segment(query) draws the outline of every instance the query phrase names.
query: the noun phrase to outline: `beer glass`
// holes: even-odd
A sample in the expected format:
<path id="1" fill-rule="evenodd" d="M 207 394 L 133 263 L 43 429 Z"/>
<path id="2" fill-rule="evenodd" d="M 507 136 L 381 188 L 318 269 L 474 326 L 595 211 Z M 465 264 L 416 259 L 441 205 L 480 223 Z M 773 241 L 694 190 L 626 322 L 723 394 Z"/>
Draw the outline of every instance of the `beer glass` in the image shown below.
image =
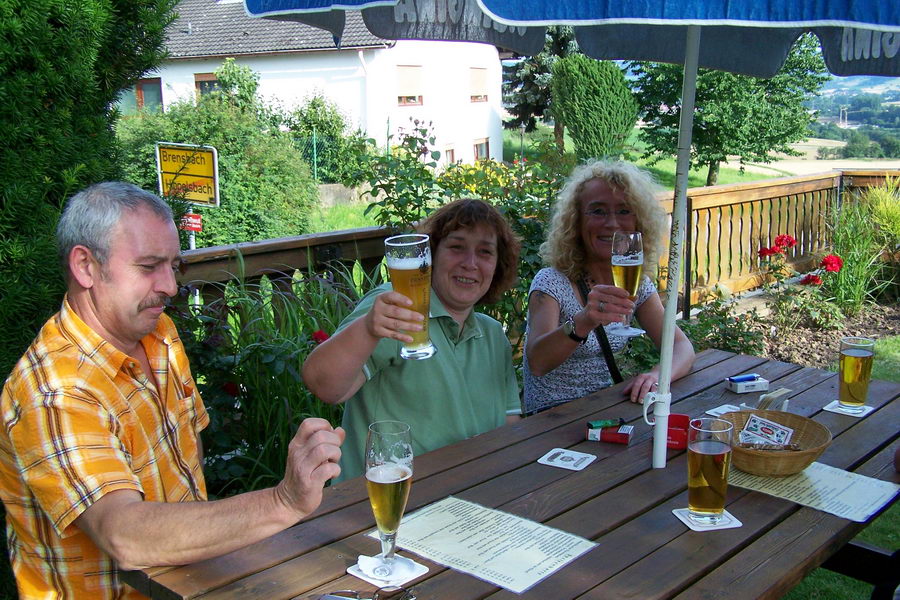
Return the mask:
<path id="1" fill-rule="evenodd" d="M 407 503 L 410 490 L 413 464 L 413 455 L 409 424 L 397 421 L 377 421 L 369 425 L 365 451 L 366 485 L 371 506 L 376 522 L 382 549 L 380 564 L 374 568 L 374 574 L 381 578 L 390 579 L 396 577 L 397 563 L 395 556 L 396 535 Z"/>
<path id="2" fill-rule="evenodd" d="M 714 525 L 721 520 L 724 510 L 728 474 L 731 457 L 733 424 L 721 419 L 704 417 L 690 420 L 688 434 L 688 508 L 690 518 L 699 524 Z"/>
<path id="3" fill-rule="evenodd" d="M 385 255 L 393 290 L 409 298 L 413 303 L 409 309 L 424 315 L 423 330 L 407 332 L 414 340 L 409 343 L 404 343 L 400 352 L 401 359 L 426 359 L 434 355 L 436 350 L 429 338 L 428 326 L 431 280 L 431 254 L 428 234 L 406 234 L 386 238 L 385 243 Z"/>
<path id="4" fill-rule="evenodd" d="M 875 339 L 859 337 L 845 337 L 840 340 L 840 355 L 839 370 L 840 374 L 839 393 L 839 404 L 844 411 L 852 413 L 861 413 L 866 401 L 874 356 Z"/>
<path id="5" fill-rule="evenodd" d="M 641 276 L 644 259 L 642 243 L 642 233 L 635 231 L 616 231 L 613 236 L 611 261 L 613 279 L 615 286 L 626 290 L 632 300 L 636 299 Z M 634 337 L 644 334 L 645 330 L 620 323 L 611 323 L 606 329 L 607 333 L 627 337 Z"/>

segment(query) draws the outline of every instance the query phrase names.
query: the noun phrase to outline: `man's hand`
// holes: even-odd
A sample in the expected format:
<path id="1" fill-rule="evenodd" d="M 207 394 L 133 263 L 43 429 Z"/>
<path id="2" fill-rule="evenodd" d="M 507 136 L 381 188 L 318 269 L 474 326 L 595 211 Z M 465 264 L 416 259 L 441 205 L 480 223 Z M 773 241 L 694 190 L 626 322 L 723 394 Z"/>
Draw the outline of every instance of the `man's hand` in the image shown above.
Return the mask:
<path id="1" fill-rule="evenodd" d="M 298 520 L 313 512 L 321 502 L 325 483 L 340 474 L 339 462 L 341 455 L 340 446 L 345 438 L 345 431 L 340 427 L 333 429 L 326 420 L 318 418 L 310 418 L 303 421 L 289 446 L 285 477 L 275 488 L 276 496 L 287 509 L 298 513 Z"/>
<path id="2" fill-rule="evenodd" d="M 379 295 L 371 308 L 364 318 L 367 332 L 376 339 L 389 338 L 408 343 L 413 341 L 412 337 L 405 332 L 411 331 L 422 331 L 425 316 L 404 307 L 412 306 L 412 300 L 397 292 L 390 291 Z"/>

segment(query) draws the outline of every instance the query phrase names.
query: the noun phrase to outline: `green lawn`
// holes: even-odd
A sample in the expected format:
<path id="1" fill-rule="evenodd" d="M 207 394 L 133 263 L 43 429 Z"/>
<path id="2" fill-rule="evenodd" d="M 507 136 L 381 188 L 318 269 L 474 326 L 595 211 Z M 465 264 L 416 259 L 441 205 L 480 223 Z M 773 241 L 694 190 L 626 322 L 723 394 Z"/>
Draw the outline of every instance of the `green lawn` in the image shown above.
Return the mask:
<path id="1" fill-rule="evenodd" d="M 543 140 L 549 140 L 553 138 L 552 128 L 540 124 L 535 131 L 524 135 L 524 139 L 520 139 L 520 131 L 503 129 L 503 156 L 505 161 L 511 161 L 524 154 L 527 159 L 536 158 L 536 145 Z M 638 129 L 635 127 L 625 146 L 629 149 L 625 158 L 651 172 L 660 184 L 674 190 L 675 182 L 676 160 L 672 158 L 662 160 L 651 166 L 647 160 L 639 158 L 645 146 L 638 138 Z M 783 176 L 788 174 L 766 174 L 722 168 L 719 173 L 718 184 L 744 183 Z M 705 187 L 707 172 L 706 167 L 689 172 L 688 187 Z M 566 133 L 565 142 L 567 152 L 574 152 L 574 145 Z"/>

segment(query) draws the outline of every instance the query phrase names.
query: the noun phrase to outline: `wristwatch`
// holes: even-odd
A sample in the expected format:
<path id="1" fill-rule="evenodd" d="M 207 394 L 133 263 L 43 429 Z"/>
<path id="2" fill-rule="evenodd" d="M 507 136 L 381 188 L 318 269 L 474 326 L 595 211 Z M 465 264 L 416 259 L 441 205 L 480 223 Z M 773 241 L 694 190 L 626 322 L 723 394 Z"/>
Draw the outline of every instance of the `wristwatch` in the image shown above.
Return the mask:
<path id="1" fill-rule="evenodd" d="M 582 337 L 578 335 L 575 331 L 575 324 L 573 318 L 570 318 L 564 322 L 562 326 L 562 331 L 571 339 L 575 341 L 583 344 L 587 339 L 587 337 Z"/>

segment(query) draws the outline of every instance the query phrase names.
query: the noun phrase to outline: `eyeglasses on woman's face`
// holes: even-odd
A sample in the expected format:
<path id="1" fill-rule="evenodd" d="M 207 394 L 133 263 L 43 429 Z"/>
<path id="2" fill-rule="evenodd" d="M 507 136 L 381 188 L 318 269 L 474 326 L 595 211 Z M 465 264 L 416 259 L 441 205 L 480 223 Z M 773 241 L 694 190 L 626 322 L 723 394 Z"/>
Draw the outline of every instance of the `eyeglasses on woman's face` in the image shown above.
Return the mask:
<path id="1" fill-rule="evenodd" d="M 371 595 L 353 590 L 341 590 L 320 595 L 309 596 L 308 600 L 416 600 L 415 594 L 404 588 L 399 586 L 387 586 L 378 589 Z"/>
<path id="2" fill-rule="evenodd" d="M 592 219 L 608 221 L 613 215 L 618 220 L 634 218 L 636 213 L 629 208 L 619 208 L 611 211 L 605 207 L 593 205 L 582 213 L 587 217 Z"/>

